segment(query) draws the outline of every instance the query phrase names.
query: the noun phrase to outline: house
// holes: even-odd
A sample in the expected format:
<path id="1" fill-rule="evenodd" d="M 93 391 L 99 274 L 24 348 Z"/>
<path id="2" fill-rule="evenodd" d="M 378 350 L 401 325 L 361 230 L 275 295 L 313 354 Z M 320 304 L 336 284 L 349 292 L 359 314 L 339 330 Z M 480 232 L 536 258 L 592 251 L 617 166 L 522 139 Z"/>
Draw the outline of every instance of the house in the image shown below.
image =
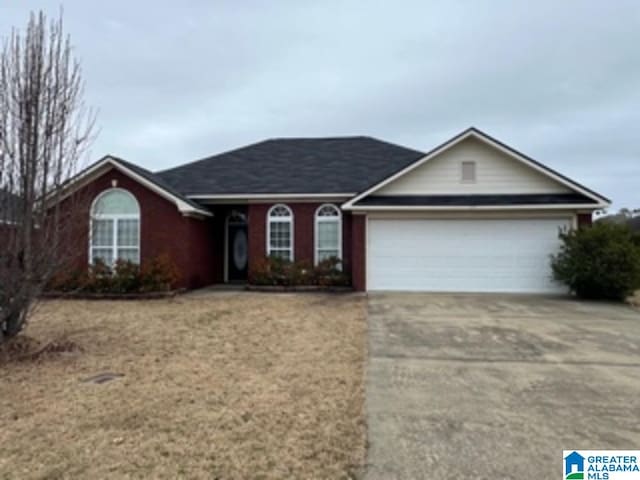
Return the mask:
<path id="1" fill-rule="evenodd" d="M 566 476 L 580 472 L 584 472 L 584 457 L 575 451 L 565 457 L 565 474 Z M 571 477 L 574 478 L 579 478 L 577 477 Z"/>
<path id="2" fill-rule="evenodd" d="M 184 287 L 193 288 L 214 283 L 243 282 L 256 263 L 270 255 L 314 262 L 333 256 L 341 258 L 356 290 L 464 291 L 477 292 L 561 292 L 564 288 L 552 281 L 548 258 L 559 247 L 558 230 L 591 224 L 592 211 L 608 206 L 610 200 L 474 128 L 470 128 L 426 153 L 368 137 L 270 139 L 163 171 L 152 172 L 113 156 L 107 156 L 77 176 L 68 192 L 86 192 L 92 200 L 85 217 L 87 222 L 77 234 L 81 265 L 99 257 L 109 263 L 118 257 L 138 261 L 168 252 L 182 273 Z"/>
<path id="3" fill-rule="evenodd" d="M 13 223 L 15 220 L 16 211 L 19 203 L 20 198 L 16 195 L 8 190 L 4 188 L 0 188 L 0 225 L 5 225 Z"/>

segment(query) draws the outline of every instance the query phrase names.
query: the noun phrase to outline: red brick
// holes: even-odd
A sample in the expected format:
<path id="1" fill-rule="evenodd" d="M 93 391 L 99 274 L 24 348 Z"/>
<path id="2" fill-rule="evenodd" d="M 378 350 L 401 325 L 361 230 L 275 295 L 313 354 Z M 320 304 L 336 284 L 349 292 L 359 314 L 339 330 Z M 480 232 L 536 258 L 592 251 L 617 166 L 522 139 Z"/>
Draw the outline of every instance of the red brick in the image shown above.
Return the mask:
<path id="1" fill-rule="evenodd" d="M 127 190 L 137 199 L 141 209 L 140 232 L 140 257 L 142 263 L 161 254 L 168 254 L 175 263 L 182 275 L 179 287 L 194 288 L 213 283 L 216 279 L 215 268 L 217 248 L 221 251 L 219 243 L 213 239 L 213 219 L 202 219 L 184 216 L 178 210 L 176 205 L 115 169 L 111 169 L 80 190 L 76 195 L 87 200 L 83 205 L 84 214 L 80 217 L 87 220 L 77 227 L 76 239 L 78 252 L 75 264 L 82 267 L 88 264 L 89 238 L 89 212 L 91 201 L 102 192 L 111 188 L 113 180 L 117 182 L 117 187 Z"/>
<path id="2" fill-rule="evenodd" d="M 249 260 L 249 271 L 253 269 L 260 260 L 265 258 L 267 254 L 266 235 L 267 214 L 270 208 L 277 203 L 282 203 L 291 208 L 294 216 L 294 260 L 314 263 L 315 213 L 318 207 L 327 202 L 309 203 L 297 203 L 275 202 L 260 204 L 250 204 L 248 210 Z M 352 218 L 351 214 L 343 212 L 342 219 L 342 239 L 344 271 L 349 274 L 351 270 L 352 246 L 351 242 L 352 234 Z"/>
<path id="3" fill-rule="evenodd" d="M 276 203 L 253 204 L 242 206 L 219 206 L 215 208 L 213 218 L 202 219 L 183 216 L 174 204 L 115 169 L 111 169 L 80 190 L 77 195 L 88 200 L 81 215 L 82 221 L 75 234 L 76 266 L 85 267 L 88 263 L 89 205 L 95 197 L 112 186 L 113 181 L 136 197 L 141 209 L 141 262 L 162 254 L 168 254 L 176 264 L 182 276 L 180 287 L 193 288 L 224 281 L 224 257 L 225 219 L 231 208 L 246 209 L 248 222 L 249 248 L 249 270 L 255 267 L 256 263 L 266 257 L 266 223 L 268 210 Z M 354 269 L 354 286 L 361 290 L 365 289 L 364 270 L 364 217 L 354 217 L 349 213 L 343 213 L 342 232 L 344 271 L 348 274 Z M 292 209 L 294 216 L 294 259 L 314 262 L 315 211 L 325 202 L 309 203 L 285 203 Z"/>
<path id="4" fill-rule="evenodd" d="M 577 220 L 578 228 L 590 227 L 592 224 L 592 214 L 590 213 L 581 213 L 577 214 Z"/>
<path id="5" fill-rule="evenodd" d="M 353 215 L 352 220 L 352 230 L 351 244 L 352 254 L 352 285 L 356 291 L 366 291 L 366 247 L 367 243 L 366 234 L 366 215 Z"/>

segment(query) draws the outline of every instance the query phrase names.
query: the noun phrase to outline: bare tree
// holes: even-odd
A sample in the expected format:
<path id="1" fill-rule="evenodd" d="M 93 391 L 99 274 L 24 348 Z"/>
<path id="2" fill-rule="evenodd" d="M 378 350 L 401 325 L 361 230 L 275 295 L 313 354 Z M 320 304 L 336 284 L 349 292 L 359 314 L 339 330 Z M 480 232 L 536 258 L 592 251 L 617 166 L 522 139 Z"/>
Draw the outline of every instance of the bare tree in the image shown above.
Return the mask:
<path id="1" fill-rule="evenodd" d="M 49 23 L 43 13 L 31 13 L 25 33 L 14 30 L 4 42 L 0 54 L 0 342 L 19 333 L 26 323 L 27 317 L 46 283 L 70 259 L 74 228 L 78 228 L 78 212 L 82 211 L 79 199 L 73 196 L 66 198 L 68 182 L 78 171 L 91 143 L 94 120 L 93 113 L 84 106 L 80 64 L 74 57 L 69 37 L 64 35 L 62 17 Z"/>

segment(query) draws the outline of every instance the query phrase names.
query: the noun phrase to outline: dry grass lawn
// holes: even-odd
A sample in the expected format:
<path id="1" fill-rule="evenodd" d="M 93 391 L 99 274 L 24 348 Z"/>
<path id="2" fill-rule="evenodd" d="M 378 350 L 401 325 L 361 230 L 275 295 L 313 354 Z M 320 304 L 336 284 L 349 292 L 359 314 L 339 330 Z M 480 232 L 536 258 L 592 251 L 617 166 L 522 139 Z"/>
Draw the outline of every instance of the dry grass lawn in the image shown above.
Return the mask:
<path id="1" fill-rule="evenodd" d="M 363 367 L 365 352 L 364 298 L 352 295 L 256 294 L 241 292 L 192 293 L 175 299 L 132 302 L 55 300 L 40 305 L 26 334 L 42 341 L 64 337 L 81 346 L 81 353 L 45 355 L 41 359 L 0 364 L 0 478 L 33 479 L 80 478 L 226 479 L 351 478 L 364 462 Z M 106 371 L 125 374 L 120 378 L 101 384 L 82 382 L 88 377 Z"/>

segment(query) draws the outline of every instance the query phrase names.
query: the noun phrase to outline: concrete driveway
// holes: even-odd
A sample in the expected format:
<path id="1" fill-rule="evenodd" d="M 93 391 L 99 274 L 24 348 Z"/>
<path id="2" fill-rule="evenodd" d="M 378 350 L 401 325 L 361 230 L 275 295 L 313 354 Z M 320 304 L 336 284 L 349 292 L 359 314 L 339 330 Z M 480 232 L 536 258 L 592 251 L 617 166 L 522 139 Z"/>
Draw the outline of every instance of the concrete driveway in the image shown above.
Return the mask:
<path id="1" fill-rule="evenodd" d="M 640 313 L 622 305 L 578 302 L 566 299 L 528 296 L 409 294 L 374 294 L 369 299 L 370 358 L 367 383 L 367 401 L 369 440 L 367 479 L 486 479 L 561 478 L 562 449 L 640 449 Z"/>

